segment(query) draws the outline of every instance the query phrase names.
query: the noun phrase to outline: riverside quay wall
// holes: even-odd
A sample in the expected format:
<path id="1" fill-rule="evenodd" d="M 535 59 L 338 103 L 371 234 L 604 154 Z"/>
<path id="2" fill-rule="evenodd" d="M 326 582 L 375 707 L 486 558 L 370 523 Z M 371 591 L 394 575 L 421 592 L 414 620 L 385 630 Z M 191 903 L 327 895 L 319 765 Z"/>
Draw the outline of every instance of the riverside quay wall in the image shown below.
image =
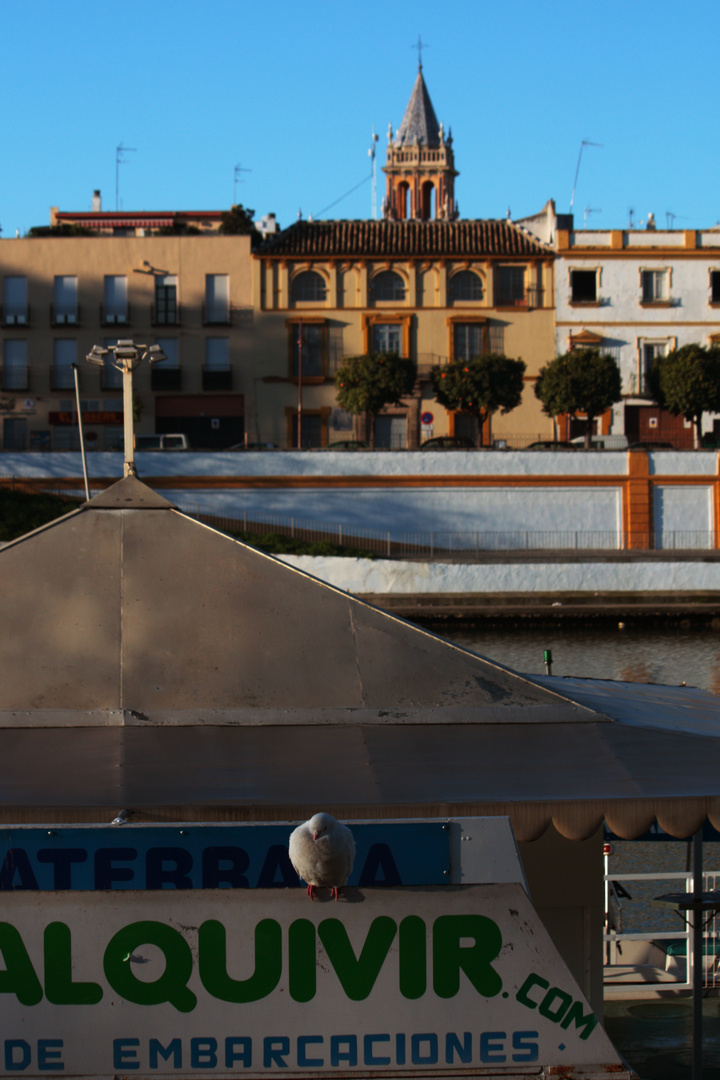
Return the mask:
<path id="1" fill-rule="evenodd" d="M 720 548 L 720 458 L 716 451 L 607 451 L 585 452 L 471 451 L 430 451 L 137 453 L 139 476 L 186 512 L 217 516 L 231 522 L 265 522 L 276 528 L 334 533 L 329 538 L 351 543 L 353 537 L 374 537 L 387 542 L 382 554 L 400 554 L 414 543 L 422 554 L 464 550 L 570 550 L 641 551 L 649 549 L 711 550 Z M 0 456 L 0 478 L 44 486 L 46 481 L 82 489 L 80 454 L 4 452 Z M 91 486 L 95 491 L 122 476 L 122 456 L 100 451 L 87 455 Z"/>

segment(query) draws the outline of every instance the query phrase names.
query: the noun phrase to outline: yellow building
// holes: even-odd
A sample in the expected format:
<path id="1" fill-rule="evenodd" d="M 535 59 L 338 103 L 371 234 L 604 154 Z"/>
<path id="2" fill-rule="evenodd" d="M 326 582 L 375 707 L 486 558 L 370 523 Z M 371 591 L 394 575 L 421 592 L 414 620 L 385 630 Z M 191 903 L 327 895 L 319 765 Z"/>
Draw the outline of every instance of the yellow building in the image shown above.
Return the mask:
<path id="1" fill-rule="evenodd" d="M 458 220 L 454 188 L 456 173 L 451 136 L 439 126 L 420 70 L 401 125 L 394 137 L 389 131 L 382 221 L 300 221 L 266 240 L 254 253 L 255 340 L 256 366 L 265 372 L 257 389 L 258 435 L 284 445 L 296 445 L 298 407 L 302 408 L 302 444 L 323 446 L 361 434 L 361 426 L 336 407 L 333 377 L 342 358 L 373 350 L 396 352 L 417 362 L 418 382 L 411 398 L 377 418 L 375 445 L 411 448 L 431 435 L 458 434 L 477 437 L 473 417 L 448 413 L 433 401 L 428 374 L 434 365 L 491 351 L 525 360 L 527 385 L 521 406 L 505 417 L 495 416 L 491 437 L 520 445 L 551 434 L 551 424 L 531 390 L 541 366 L 554 356 L 553 250 L 526 230 L 506 220 Z"/>

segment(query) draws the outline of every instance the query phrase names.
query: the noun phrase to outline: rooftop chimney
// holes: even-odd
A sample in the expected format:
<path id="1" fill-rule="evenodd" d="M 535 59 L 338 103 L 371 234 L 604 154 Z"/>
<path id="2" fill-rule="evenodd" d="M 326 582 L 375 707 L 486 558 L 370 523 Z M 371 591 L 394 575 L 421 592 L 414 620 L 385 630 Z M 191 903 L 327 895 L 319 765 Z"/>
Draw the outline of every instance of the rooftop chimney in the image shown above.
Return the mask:
<path id="1" fill-rule="evenodd" d="M 93 192 L 92 203 L 92 213 L 100 213 L 102 210 L 101 193 L 99 189 L 95 189 Z"/>

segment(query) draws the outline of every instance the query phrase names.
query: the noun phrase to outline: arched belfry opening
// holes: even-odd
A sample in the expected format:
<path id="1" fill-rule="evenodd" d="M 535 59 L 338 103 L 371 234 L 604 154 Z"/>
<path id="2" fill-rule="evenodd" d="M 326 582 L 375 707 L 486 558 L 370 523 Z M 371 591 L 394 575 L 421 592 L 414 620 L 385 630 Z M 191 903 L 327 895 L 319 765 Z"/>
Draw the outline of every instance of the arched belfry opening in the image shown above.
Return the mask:
<path id="1" fill-rule="evenodd" d="M 451 134 L 445 135 L 443 125 L 439 124 L 420 67 L 415 84 L 400 127 L 393 136 L 392 125 L 388 129 L 388 142 L 386 163 L 383 169 L 386 175 L 386 193 L 384 203 L 384 217 L 396 220 L 454 220 L 458 215 L 454 193 L 454 179 L 458 175 L 455 169 Z"/>

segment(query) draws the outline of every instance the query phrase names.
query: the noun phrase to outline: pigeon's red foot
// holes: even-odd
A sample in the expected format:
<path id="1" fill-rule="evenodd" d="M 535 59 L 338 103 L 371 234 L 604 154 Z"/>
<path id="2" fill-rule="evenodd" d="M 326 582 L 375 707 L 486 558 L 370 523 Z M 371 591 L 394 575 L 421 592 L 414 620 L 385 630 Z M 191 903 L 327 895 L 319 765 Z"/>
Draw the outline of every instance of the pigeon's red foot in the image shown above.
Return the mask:
<path id="1" fill-rule="evenodd" d="M 340 891 L 339 887 L 331 887 L 331 898 L 337 901 L 340 895 Z"/>
<path id="2" fill-rule="evenodd" d="M 316 886 L 308 883 L 307 888 L 307 894 L 313 902 L 316 898 L 315 893 Z"/>

